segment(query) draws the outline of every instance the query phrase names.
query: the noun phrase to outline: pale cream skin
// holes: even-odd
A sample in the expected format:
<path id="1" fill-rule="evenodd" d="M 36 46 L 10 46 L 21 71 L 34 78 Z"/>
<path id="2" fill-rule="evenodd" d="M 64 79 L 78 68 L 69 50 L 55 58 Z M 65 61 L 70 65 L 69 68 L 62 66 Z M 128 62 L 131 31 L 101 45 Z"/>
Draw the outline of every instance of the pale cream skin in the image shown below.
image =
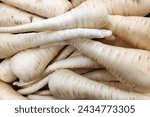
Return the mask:
<path id="1" fill-rule="evenodd" d="M 51 73 L 56 70 L 64 68 L 102 68 L 104 67 L 100 65 L 95 61 L 83 55 L 82 55 L 80 56 L 79 56 L 68 58 L 55 62 L 52 64 L 51 64 L 48 66 L 47 67 L 43 72 L 42 75 L 45 76 L 49 74 L 50 73 Z"/>
<path id="2" fill-rule="evenodd" d="M 80 28 L 76 29 L 72 29 L 62 30 L 54 32 L 45 32 L 33 33 L 15 34 L 0 34 L 0 58 L 5 58 L 13 55 L 23 50 L 31 48 L 41 46 L 39 45 L 49 44 L 49 43 L 61 41 L 74 39 L 82 37 L 85 38 L 101 38 L 108 37 L 112 35 L 112 31 L 108 30 L 96 29 L 83 29 Z"/>
<path id="3" fill-rule="evenodd" d="M 142 93 L 132 92 L 121 90 L 117 88 L 107 85 L 104 84 L 99 82 L 93 81 L 87 78 L 73 72 L 68 70 L 62 69 L 60 70 L 58 70 L 49 76 L 49 87 L 50 91 L 54 96 L 65 99 L 79 99 L 83 98 L 94 99 L 112 99 L 116 100 L 117 99 L 121 100 L 126 99 L 124 100 L 135 99 L 150 99 L 150 97 Z"/>
<path id="4" fill-rule="evenodd" d="M 23 51 L 17 54 L 12 58 L 10 66 L 14 74 L 19 78 L 20 82 L 30 82 L 36 80 L 44 70 L 50 61 L 54 59 L 54 58 L 59 52 L 63 47 L 64 46 L 56 46 L 58 47 L 53 47 L 42 49 L 38 48 L 30 49 Z"/>
<path id="5" fill-rule="evenodd" d="M 0 21 L 0 25 L 1 27 L 6 26 L 12 26 L 25 24 L 35 22 L 44 20 L 44 18 L 37 16 L 21 10 L 11 6 L 7 5 L 3 3 L 0 3 L 0 15 L 1 13 Z"/>
<path id="6" fill-rule="evenodd" d="M 8 83 L 12 82 L 17 79 L 17 77 L 12 71 L 10 67 L 11 59 L 12 58 L 6 58 L 8 59 L 4 59 L 0 64 L 0 80 L 1 80 Z"/>
<path id="7" fill-rule="evenodd" d="M 44 0 L 0 0 L 6 4 L 9 4 L 10 5 L 18 8 L 29 12 L 40 16 L 48 18 L 58 16 L 56 15 L 60 15 L 66 12 L 70 9 L 71 9 L 72 5 L 71 4 L 68 0 L 55 0 L 57 1 L 51 0 L 46 1 Z"/>
<path id="8" fill-rule="evenodd" d="M 74 28 L 95 28 L 99 29 L 107 26 L 108 22 L 108 14 L 113 15 L 135 16 L 143 16 L 149 13 L 150 9 L 150 1 L 148 0 L 112 0 L 105 0 L 99 1 L 101 0 L 88 0 L 77 6 L 79 7 L 74 8 L 66 13 L 62 15 L 42 21 L 36 23 L 32 23 L 24 25 L 6 28 L 4 27 L 0 27 L 0 32 L 6 33 L 17 33 L 22 32 L 37 31 L 54 30 L 58 30 Z M 8 0 L 10 1 L 12 0 Z"/>
<path id="9" fill-rule="evenodd" d="M 1 81 L 0 82 L 0 100 L 24 100 L 28 99 L 24 97 L 14 90 L 12 87 L 5 83 Z"/>
<path id="10" fill-rule="evenodd" d="M 150 64 L 150 52 L 145 50 L 135 49 L 131 49 L 127 48 L 119 47 L 112 46 L 100 43 L 101 42 L 91 41 L 93 40 L 80 39 L 80 42 L 77 40 L 70 41 L 70 44 L 75 47 L 80 51 L 89 57 L 93 58 L 95 60 L 100 64 L 103 66 L 111 73 L 120 81 L 133 88 L 141 92 L 150 92 L 150 74 L 149 70 Z"/>

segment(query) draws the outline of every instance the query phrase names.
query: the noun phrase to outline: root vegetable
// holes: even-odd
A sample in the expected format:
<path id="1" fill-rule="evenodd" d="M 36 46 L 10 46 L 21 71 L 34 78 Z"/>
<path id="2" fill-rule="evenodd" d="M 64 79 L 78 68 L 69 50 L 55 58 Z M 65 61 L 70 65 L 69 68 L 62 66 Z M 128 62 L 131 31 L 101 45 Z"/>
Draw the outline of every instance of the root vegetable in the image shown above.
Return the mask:
<path id="1" fill-rule="evenodd" d="M 50 73 L 54 72 L 56 70 L 64 68 L 102 68 L 101 64 L 100 66 L 96 61 L 94 61 L 86 56 L 82 55 L 81 56 L 73 57 L 65 59 L 55 62 L 47 67 L 44 71 L 42 75 L 45 76 L 49 74 Z"/>
<path id="2" fill-rule="evenodd" d="M 23 95 L 26 95 L 31 94 L 37 91 L 42 88 L 48 84 L 49 77 L 46 77 L 42 79 L 33 84 L 28 87 L 22 88 L 24 89 L 19 89 L 18 92 Z"/>
<path id="3" fill-rule="evenodd" d="M 104 69 L 100 70 L 98 70 L 86 73 L 87 74 L 82 74 L 83 76 L 92 80 L 98 81 L 99 82 L 103 82 L 101 81 L 105 82 L 107 82 L 111 81 L 109 82 L 114 81 L 118 81 L 118 79 L 116 78 L 110 73 L 106 70 Z"/>
<path id="4" fill-rule="evenodd" d="M 125 17 L 121 16 L 109 16 L 109 25 L 106 27 L 111 30 L 112 30 L 115 35 L 121 39 L 134 46 L 134 47 L 143 48 L 141 49 L 146 49 L 150 50 L 150 32 L 149 34 L 150 30 L 150 19 L 148 18 L 132 16 Z M 137 27 L 138 25 L 138 29 Z"/>
<path id="5" fill-rule="evenodd" d="M 107 16 L 107 11 L 103 4 L 98 0 L 87 0 L 89 1 L 85 2 L 79 6 L 64 14 L 53 18 L 47 19 L 46 20 L 35 23 L 32 23 L 24 25 L 12 27 L 4 28 L 6 27 L 0 27 L 0 32 L 7 33 L 5 32 L 14 33 L 24 32 L 37 31 L 54 30 L 68 29 L 71 28 L 79 28 L 77 27 L 84 28 L 98 28 L 98 29 L 103 27 L 108 23 Z"/>
<path id="6" fill-rule="evenodd" d="M 62 15 L 49 19 L 35 23 L 26 24 L 24 25 L 11 27 L 7 28 L 3 27 L 0 27 L 0 32 L 14 33 L 25 32 L 36 31 L 53 30 L 57 30 L 73 28 L 96 28 L 98 29 L 107 26 L 108 22 L 108 13 L 111 15 L 130 15 L 143 16 L 149 13 L 150 9 L 150 1 L 148 0 L 121 0 L 123 1 L 117 0 L 107 0 L 103 1 L 99 0 L 87 0 L 77 7 L 66 13 Z"/>
<path id="7" fill-rule="evenodd" d="M 109 13 L 109 14 L 113 15 L 117 15 L 132 16 L 130 15 L 135 16 L 144 16 L 148 14 L 150 10 L 150 1 L 148 0 L 99 0 L 100 2 L 104 4 L 107 9 Z M 73 5 L 73 7 L 75 7 L 79 5 L 83 2 L 87 2 L 87 0 L 71 0 L 71 2 Z"/>
<path id="8" fill-rule="evenodd" d="M 1 81 L 0 82 L 0 99 L 3 100 L 25 100 L 27 99 L 15 91 L 12 87 L 5 83 Z"/>
<path id="9" fill-rule="evenodd" d="M 1 3 L 0 4 L 0 13 L 1 15 L 0 20 L 0 24 L 1 28 L 3 26 L 12 26 L 24 24 L 35 22 L 44 20 L 44 19 L 38 16 L 33 15 L 29 13 L 23 11 L 15 8 L 11 6 Z"/>
<path id="10" fill-rule="evenodd" d="M 74 29 L 68 30 L 70 29 L 64 30 L 53 32 L 46 32 L 36 33 L 18 34 L 0 34 L 0 58 L 5 58 L 11 56 L 20 51 L 30 48 L 36 47 L 41 45 L 48 44 L 52 42 L 62 41 L 65 40 L 74 39 L 82 37 L 91 38 L 101 38 L 108 37 L 112 35 L 112 32 L 108 30 L 104 30 L 90 29 L 82 29 L 78 28 L 80 29 Z"/>
<path id="11" fill-rule="evenodd" d="M 62 48 L 62 46 L 57 46 L 59 47 L 53 47 L 44 49 L 36 48 L 23 51 L 17 54 L 12 58 L 11 63 L 11 68 L 14 74 L 19 78 L 20 82 L 27 82 L 36 80 L 44 70 L 48 64 L 58 53 Z"/>
<path id="12" fill-rule="evenodd" d="M 75 50 L 75 48 L 69 45 L 63 49 L 55 59 L 53 62 L 54 62 L 65 59 Z"/>
<path id="13" fill-rule="evenodd" d="M 53 17 L 64 13 L 69 10 L 72 6 L 68 0 L 56 0 L 58 1 L 48 0 L 49 1 L 45 0 L 0 0 L 3 2 L 10 5 L 26 11 L 30 12 L 34 14 L 36 14 L 40 16 L 47 17 Z"/>
<path id="14" fill-rule="evenodd" d="M 10 58 L 3 60 L 0 64 L 0 80 L 1 80 L 8 83 L 12 82 L 17 79 L 17 78 L 13 72 L 12 71 L 10 67 L 11 59 L 12 58 Z"/>
<path id="15" fill-rule="evenodd" d="M 150 66 L 150 52 L 145 50 L 133 49 L 124 48 L 120 47 L 116 47 L 108 45 L 103 44 L 99 42 L 93 41 L 91 40 L 81 39 L 79 40 L 81 41 L 77 40 L 70 41 L 70 44 L 75 47 L 80 51 L 89 57 L 93 58 L 95 60 L 113 74 L 119 80 L 125 84 L 133 88 L 135 88 L 135 90 L 143 92 L 150 92 L 150 74 L 149 70 Z"/>
<path id="16" fill-rule="evenodd" d="M 82 76 L 68 70 L 58 70 L 49 76 L 49 87 L 50 91 L 54 96 L 65 99 L 73 99 L 80 98 L 97 99 L 117 99 L 121 100 L 126 99 L 150 99 L 150 97 L 140 93 L 133 92 L 129 92 L 118 89 L 95 81 L 90 80 Z"/>

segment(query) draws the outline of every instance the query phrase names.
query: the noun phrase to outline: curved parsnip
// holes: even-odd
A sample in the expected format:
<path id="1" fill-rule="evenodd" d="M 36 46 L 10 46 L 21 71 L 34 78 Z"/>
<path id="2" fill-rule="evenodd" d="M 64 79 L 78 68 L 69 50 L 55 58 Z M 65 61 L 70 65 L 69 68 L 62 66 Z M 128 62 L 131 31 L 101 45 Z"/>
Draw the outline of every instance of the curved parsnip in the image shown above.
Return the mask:
<path id="1" fill-rule="evenodd" d="M 0 82 L 0 100 L 25 100 L 27 99 L 15 91 L 12 87 L 5 83 L 1 81 Z"/>
<path id="2" fill-rule="evenodd" d="M 54 96 L 65 99 L 73 99 L 80 98 L 97 99 L 117 99 L 121 100 L 126 99 L 150 99 L 150 97 L 140 93 L 133 92 L 129 92 L 118 89 L 117 88 L 106 85 L 105 84 L 90 80 L 80 75 L 68 70 L 66 70 L 62 69 L 64 70 L 59 70 L 50 75 L 49 76 L 49 87 L 50 91 Z"/>
<path id="3" fill-rule="evenodd" d="M 46 77 L 42 79 L 29 86 L 22 89 L 20 89 L 17 91 L 21 94 L 26 95 L 31 94 L 37 91 L 47 85 L 49 80 L 49 77 Z"/>
<path id="4" fill-rule="evenodd" d="M 30 12 L 34 14 L 36 14 L 40 16 L 47 17 L 47 18 L 49 17 L 53 17 L 64 13 L 69 10 L 72 6 L 68 0 L 54 0 L 56 1 L 52 0 L 0 0 L 3 2 L 10 5 L 26 11 Z"/>
<path id="5" fill-rule="evenodd" d="M 112 35 L 112 31 L 108 30 L 104 30 L 90 29 L 83 29 L 77 28 L 79 29 L 72 29 L 62 30 L 54 32 L 45 32 L 35 33 L 17 34 L 0 34 L 0 58 L 5 58 L 13 55 L 20 51 L 30 48 L 36 47 L 41 45 L 48 44 L 54 42 L 68 40 L 84 37 L 89 38 L 101 38 L 108 37 Z"/>
<path id="6" fill-rule="evenodd" d="M 24 32 L 37 31 L 54 30 L 68 29 L 73 28 L 92 28 L 96 28 L 98 29 L 104 27 L 108 23 L 107 16 L 107 11 L 103 4 L 98 0 L 87 0 L 89 1 L 85 2 L 79 6 L 62 15 L 54 17 L 55 18 L 46 19 L 46 20 L 35 23 L 32 23 L 24 25 L 11 27 L 6 28 L 4 27 L 0 27 L 0 32 L 7 33 L 5 32 L 14 33 Z"/>
<path id="7" fill-rule="evenodd" d="M 54 47 L 42 49 L 38 48 L 30 49 L 23 51 L 17 54 L 12 58 L 11 63 L 11 68 L 14 74 L 19 78 L 20 82 L 27 82 L 36 80 L 44 70 L 48 64 L 58 53 L 62 48 L 62 46 L 56 46 L 58 47 Z"/>
<path id="8" fill-rule="evenodd" d="M 144 92 L 150 92 L 150 52 L 148 51 L 136 49 L 131 49 L 119 47 L 116 47 L 100 43 L 101 42 L 91 41 L 93 40 L 79 39 L 81 40 L 76 40 L 70 41 L 70 44 L 77 48 L 78 50 L 82 52 L 89 57 L 93 58 L 95 60 L 100 64 L 102 65 L 115 76 L 119 80 L 127 85 L 134 88 L 139 91 Z"/>
<path id="9" fill-rule="evenodd" d="M 29 13 L 25 12 L 11 6 L 1 3 L 0 4 L 0 15 L 1 13 L 0 22 L 0 26 L 12 26 L 24 24 L 35 22 L 43 20 L 44 19 L 38 16 L 33 15 Z"/>
<path id="10" fill-rule="evenodd" d="M 3 60 L 0 64 L 0 80 L 5 81 L 3 82 L 8 82 L 8 83 L 12 82 L 17 79 L 17 78 L 13 72 L 12 71 L 10 67 L 11 62 L 11 58 L 10 58 Z"/>
<path id="11" fill-rule="evenodd" d="M 118 79 L 114 77 L 111 73 L 104 69 L 100 69 L 102 70 L 96 70 L 91 72 L 85 73 L 87 74 L 82 74 L 83 76 L 92 80 L 94 80 L 100 82 L 107 82 L 111 81 L 109 82 L 114 81 L 118 81 Z"/>
<path id="12" fill-rule="evenodd" d="M 49 65 L 44 71 L 42 74 L 42 76 L 45 76 L 49 74 L 50 73 L 54 72 L 56 70 L 64 68 L 104 68 L 95 61 L 87 57 L 88 56 L 80 55 L 82 56 L 78 56 L 65 59 L 55 62 L 54 63 Z"/>

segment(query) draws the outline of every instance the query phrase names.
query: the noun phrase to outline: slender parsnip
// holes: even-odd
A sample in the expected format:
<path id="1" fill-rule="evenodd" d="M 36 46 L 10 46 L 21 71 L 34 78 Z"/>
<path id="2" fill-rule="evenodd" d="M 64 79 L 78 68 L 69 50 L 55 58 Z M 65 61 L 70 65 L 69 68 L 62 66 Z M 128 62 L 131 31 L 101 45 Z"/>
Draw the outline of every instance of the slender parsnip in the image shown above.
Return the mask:
<path id="1" fill-rule="evenodd" d="M 65 59 L 55 62 L 54 63 L 49 65 L 44 71 L 42 75 L 45 76 L 49 74 L 50 73 L 54 72 L 56 70 L 64 68 L 104 68 L 95 61 L 87 57 L 88 56 L 80 55 L 82 56 L 78 56 Z"/>
<path id="2" fill-rule="evenodd" d="M 108 30 L 104 30 L 100 29 L 101 30 L 93 29 L 83 29 L 80 28 L 76 29 L 72 29 L 62 30 L 54 32 L 47 32 L 33 33 L 15 34 L 0 34 L 0 58 L 5 58 L 13 55 L 20 51 L 30 48 L 36 47 L 41 45 L 48 44 L 54 42 L 62 41 L 72 39 L 80 38 L 84 37 L 89 38 L 101 38 L 108 37 L 112 35 L 112 31 Z"/>
<path id="3" fill-rule="evenodd" d="M 106 85 L 105 84 L 90 80 L 82 76 L 71 71 L 62 69 L 55 72 L 54 73 L 49 75 L 49 83 L 48 83 L 50 91 L 54 96 L 65 99 L 75 99 L 79 98 L 98 99 L 117 99 L 121 100 L 126 99 L 150 99 L 150 97 L 140 93 L 133 92 L 129 92 L 118 89 L 117 88 Z"/>
<path id="4" fill-rule="evenodd" d="M 77 7 L 73 9 L 62 15 L 42 21 L 36 23 L 32 23 L 19 26 L 10 27 L 6 28 L 4 27 L 0 27 L 0 32 L 14 33 L 25 32 L 35 31 L 52 30 L 57 30 L 73 28 L 99 28 L 97 29 L 105 27 L 108 23 L 108 14 L 113 15 L 128 15 L 132 16 L 134 15 L 139 16 L 143 16 L 149 13 L 150 9 L 150 1 L 148 0 L 88 0 L 84 2 Z"/>
<path id="5" fill-rule="evenodd" d="M 11 27 L 5 28 L 7 27 L 0 27 L 0 32 L 7 33 L 5 32 L 14 33 L 25 32 L 36 31 L 53 30 L 57 30 L 75 28 L 79 28 L 77 27 L 84 28 L 98 28 L 98 29 L 103 27 L 108 23 L 107 16 L 107 11 L 103 4 L 98 0 L 87 0 L 89 1 L 85 2 L 79 6 L 73 9 L 62 15 L 57 16 L 53 18 L 46 19 L 46 20 L 28 24 L 24 25 L 17 26 Z"/>

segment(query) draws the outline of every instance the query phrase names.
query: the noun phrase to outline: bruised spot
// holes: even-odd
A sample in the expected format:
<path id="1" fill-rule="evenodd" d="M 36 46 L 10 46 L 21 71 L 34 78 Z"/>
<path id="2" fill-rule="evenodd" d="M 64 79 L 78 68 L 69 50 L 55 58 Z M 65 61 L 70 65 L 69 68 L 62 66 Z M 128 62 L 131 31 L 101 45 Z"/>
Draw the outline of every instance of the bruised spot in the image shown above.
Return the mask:
<path id="1" fill-rule="evenodd" d="M 31 16 L 29 17 L 31 24 L 33 21 L 33 16 Z"/>

